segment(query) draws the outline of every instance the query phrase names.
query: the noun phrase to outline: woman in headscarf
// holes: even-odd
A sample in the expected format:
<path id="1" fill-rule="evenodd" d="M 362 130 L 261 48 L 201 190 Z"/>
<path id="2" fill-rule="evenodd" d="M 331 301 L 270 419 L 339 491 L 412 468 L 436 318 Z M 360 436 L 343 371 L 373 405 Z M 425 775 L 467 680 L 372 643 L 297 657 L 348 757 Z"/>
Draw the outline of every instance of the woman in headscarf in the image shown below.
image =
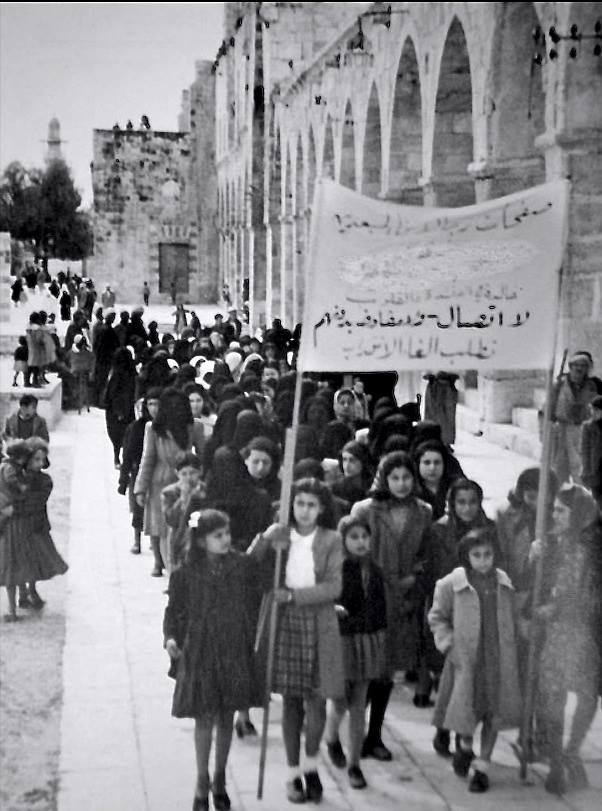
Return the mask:
<path id="1" fill-rule="evenodd" d="M 134 420 L 134 411 L 136 380 L 136 371 L 133 358 L 129 350 L 124 347 L 119 347 L 114 353 L 108 380 L 104 394 L 106 427 L 109 438 L 113 446 L 114 460 L 114 465 L 117 470 L 120 466 L 120 454 L 127 425 Z"/>
<path id="2" fill-rule="evenodd" d="M 144 532 L 150 536 L 155 563 L 151 575 L 156 577 L 162 576 L 164 565 L 161 544 L 165 547 L 167 528 L 161 508 L 161 489 L 177 480 L 175 466 L 177 458 L 182 451 L 194 450 L 202 459 L 204 442 L 204 436 L 195 424 L 187 396 L 178 389 L 168 387 L 162 392 L 157 415 L 153 421 L 145 426 L 144 445 L 142 458 L 134 489 L 134 493 L 139 505 L 144 507 Z"/>

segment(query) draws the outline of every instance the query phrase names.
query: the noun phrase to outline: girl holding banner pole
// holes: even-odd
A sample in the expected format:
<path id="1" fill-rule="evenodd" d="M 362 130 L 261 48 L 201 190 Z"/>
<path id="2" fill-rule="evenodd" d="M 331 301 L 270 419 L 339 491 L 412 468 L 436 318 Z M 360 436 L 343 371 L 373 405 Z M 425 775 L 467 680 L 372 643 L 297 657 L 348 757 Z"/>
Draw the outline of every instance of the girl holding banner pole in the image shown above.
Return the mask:
<path id="1" fill-rule="evenodd" d="M 282 729 L 288 767 L 287 795 L 290 802 L 320 801 L 323 791 L 317 768 L 317 758 L 326 720 L 326 698 L 341 699 L 345 692 L 342 646 L 334 604 L 341 592 L 343 555 L 341 542 L 337 533 L 322 526 L 322 518 L 329 513 L 330 492 L 320 480 L 307 478 L 296 481 L 291 491 L 292 506 L 289 525 L 274 524 L 264 533 L 257 536 L 247 553 L 260 560 L 271 557 L 279 548 L 284 555 L 281 584 L 272 594 L 280 609 L 275 649 L 273 690 L 283 696 Z M 304 718 L 306 723 L 305 744 L 304 780 L 300 766 L 300 746 Z"/>

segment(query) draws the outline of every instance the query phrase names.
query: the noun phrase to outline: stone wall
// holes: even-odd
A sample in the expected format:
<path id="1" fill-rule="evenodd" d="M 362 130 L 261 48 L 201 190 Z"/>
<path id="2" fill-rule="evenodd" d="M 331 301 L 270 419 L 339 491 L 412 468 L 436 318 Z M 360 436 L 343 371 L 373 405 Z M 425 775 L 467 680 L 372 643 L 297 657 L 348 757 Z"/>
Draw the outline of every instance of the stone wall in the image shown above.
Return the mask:
<path id="1" fill-rule="evenodd" d="M 412 204 L 457 206 L 491 199 L 560 177 L 572 180 L 567 254 L 564 265 L 559 350 L 589 349 L 595 356 L 598 374 L 602 368 L 602 109 L 602 58 L 594 56 L 592 40 L 579 42 L 575 59 L 570 56 L 571 41 L 560 41 L 554 60 L 540 46 L 541 64 L 534 64 L 533 28 L 547 32 L 552 24 L 563 35 L 575 24 L 583 34 L 593 34 L 600 3 L 540 2 L 532 3 L 396 2 L 390 4 L 262 3 L 260 18 L 250 4 L 235 4 L 245 42 L 225 55 L 223 70 L 232 59 L 229 83 L 216 101 L 216 118 L 222 117 L 231 95 L 238 94 L 236 60 L 261 59 L 252 72 L 263 88 L 262 109 L 250 111 L 253 122 L 262 124 L 249 129 L 246 117 L 223 144 L 218 160 L 219 188 L 228 212 L 238 209 L 238 188 L 248 188 L 249 167 L 253 166 L 252 193 L 245 196 L 247 220 L 254 223 L 253 255 L 221 251 L 220 272 L 225 279 L 243 278 L 253 267 L 255 325 L 278 315 L 291 324 L 300 318 L 313 187 L 317 178 L 327 174 L 365 194 Z M 481 381 L 482 417 L 489 421 L 508 420 L 513 407 L 527 405 L 542 375 L 510 376 L 502 370 Z M 357 14 L 368 8 L 369 14 L 362 17 L 363 48 L 357 47 Z M 233 218 L 227 221 L 230 234 L 242 226 Z M 307 31 L 307 43 L 300 41 L 300 31 Z"/>
<path id="2" fill-rule="evenodd" d="M 170 301 L 169 282 L 171 264 L 176 250 L 178 267 L 187 264 L 188 274 L 178 271 L 179 301 L 216 303 L 218 269 L 216 216 L 217 204 L 215 157 L 215 86 L 210 62 L 199 61 L 196 65 L 196 78 L 191 87 L 183 92 L 181 112 L 178 121 L 179 131 L 131 130 L 94 130 L 92 171 L 94 202 L 93 210 L 94 254 L 89 270 L 98 286 L 112 284 L 123 302 L 140 302 L 143 282 L 148 281 L 153 302 Z"/>

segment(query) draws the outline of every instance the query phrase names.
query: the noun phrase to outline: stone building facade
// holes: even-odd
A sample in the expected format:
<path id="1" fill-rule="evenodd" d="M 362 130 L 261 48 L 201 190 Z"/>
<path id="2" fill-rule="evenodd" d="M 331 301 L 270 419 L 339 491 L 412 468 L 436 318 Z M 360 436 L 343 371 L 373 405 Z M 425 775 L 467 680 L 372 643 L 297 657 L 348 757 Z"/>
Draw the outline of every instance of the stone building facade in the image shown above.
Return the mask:
<path id="1" fill-rule="evenodd" d="M 568 38 L 572 26 L 590 37 L 601 14 L 599 2 L 391 3 L 227 3 L 226 38 L 217 60 L 216 108 L 220 238 L 220 273 L 237 291 L 248 278 L 254 324 L 279 316 L 289 325 L 300 320 L 312 198 L 316 178 L 326 175 L 367 195 L 411 204 L 459 206 L 495 198 L 550 179 L 571 178 L 569 237 L 563 275 L 560 347 L 589 348 L 602 364 L 602 59 L 594 54 L 595 39 L 550 41 L 549 28 Z M 534 388 L 541 383 L 541 375 L 507 375 L 503 370 L 479 382 L 484 419 L 507 422 L 512 406 L 531 404 Z M 532 36 L 538 26 L 546 35 L 545 47 Z M 338 28 L 326 45 L 323 37 Z"/>
<path id="2" fill-rule="evenodd" d="M 210 62 L 198 61 L 196 65 L 196 78 L 190 89 L 184 91 L 177 131 L 171 132 L 142 128 L 94 130 L 92 174 L 94 199 L 93 213 L 94 251 L 90 272 L 98 286 L 114 285 L 122 302 L 140 302 L 143 282 L 148 281 L 151 291 L 151 302 L 169 302 L 172 279 L 175 283 L 179 302 L 217 302 L 217 249 L 216 206 L 217 202 L 213 119 L 215 104 L 214 92 L 215 84 Z"/>

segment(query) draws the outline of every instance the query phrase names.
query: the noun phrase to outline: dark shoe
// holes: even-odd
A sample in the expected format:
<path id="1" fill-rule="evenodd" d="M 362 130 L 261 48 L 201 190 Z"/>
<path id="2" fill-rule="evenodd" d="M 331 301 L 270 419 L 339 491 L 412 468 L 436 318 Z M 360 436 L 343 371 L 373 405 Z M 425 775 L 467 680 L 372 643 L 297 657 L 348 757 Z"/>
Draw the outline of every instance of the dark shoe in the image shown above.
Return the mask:
<path id="1" fill-rule="evenodd" d="M 339 739 L 332 743 L 327 742 L 327 750 L 331 761 L 335 767 L 341 769 L 347 767 L 347 760 L 343 749 Z"/>
<path id="2" fill-rule="evenodd" d="M 292 803 L 298 804 L 305 803 L 307 799 L 307 797 L 303 783 L 300 777 L 297 777 L 292 780 L 289 780 L 286 785 L 287 795 L 288 800 Z"/>
<path id="3" fill-rule="evenodd" d="M 350 786 L 355 789 L 362 789 L 366 787 L 367 783 L 361 770 L 358 766 L 351 766 L 348 770 L 348 774 L 349 778 Z"/>
<path id="4" fill-rule="evenodd" d="M 565 763 L 567 782 L 570 788 L 577 790 L 588 788 L 589 784 L 589 780 L 582 760 L 576 755 L 565 755 Z"/>
<path id="5" fill-rule="evenodd" d="M 392 752 L 385 746 L 381 740 L 374 742 L 366 738 L 362 748 L 362 758 L 373 758 L 383 762 L 392 760 Z"/>
<path id="6" fill-rule="evenodd" d="M 323 787 L 317 771 L 311 771 L 304 774 L 305 779 L 307 800 L 311 802 L 320 803 L 323 795 Z"/>
<path id="7" fill-rule="evenodd" d="M 454 772 L 461 777 L 466 777 L 468 773 L 471 763 L 475 756 L 474 752 L 471 750 L 466 751 L 459 747 L 454 753 L 452 763 Z"/>
<path id="8" fill-rule="evenodd" d="M 45 605 L 45 601 L 36 592 L 30 596 L 30 603 L 32 608 L 36 610 L 40 610 Z"/>
<path id="9" fill-rule="evenodd" d="M 249 720 L 245 720 L 243 723 L 244 735 L 249 736 L 257 736 L 258 734 L 257 730 L 253 723 Z"/>
<path id="10" fill-rule="evenodd" d="M 202 798 L 195 796 L 193 802 L 192 811 L 209 811 L 209 801 L 208 797 Z"/>
<path id="11" fill-rule="evenodd" d="M 162 567 L 156 566 L 156 564 L 151 572 L 151 576 L 154 577 L 162 577 L 163 573 L 163 571 Z"/>
<path id="12" fill-rule="evenodd" d="M 450 732 L 447 730 L 438 728 L 433 739 L 433 748 L 439 755 L 447 758 L 452 756 L 449 748 L 450 742 Z"/>
<path id="13" fill-rule="evenodd" d="M 486 792 L 489 788 L 489 780 L 488 775 L 480 771 L 475 770 L 469 783 L 469 791 L 475 793 L 481 793 Z"/>
<path id="14" fill-rule="evenodd" d="M 13 623 L 19 621 L 21 618 L 15 613 L 16 614 L 10 613 L 4 615 L 4 621 L 8 623 Z"/>
<path id="15" fill-rule="evenodd" d="M 544 784 L 545 789 L 550 793 L 558 795 L 562 795 L 566 793 L 567 790 L 567 786 L 562 767 L 551 768 Z"/>
<path id="16" fill-rule="evenodd" d="M 231 807 L 231 802 L 229 796 L 224 788 L 219 792 L 213 791 L 213 803 L 215 811 L 228 811 Z"/>
<path id="17" fill-rule="evenodd" d="M 413 699 L 413 703 L 415 707 L 422 708 L 434 707 L 434 702 L 429 699 L 431 698 L 427 695 L 416 694 Z"/>

